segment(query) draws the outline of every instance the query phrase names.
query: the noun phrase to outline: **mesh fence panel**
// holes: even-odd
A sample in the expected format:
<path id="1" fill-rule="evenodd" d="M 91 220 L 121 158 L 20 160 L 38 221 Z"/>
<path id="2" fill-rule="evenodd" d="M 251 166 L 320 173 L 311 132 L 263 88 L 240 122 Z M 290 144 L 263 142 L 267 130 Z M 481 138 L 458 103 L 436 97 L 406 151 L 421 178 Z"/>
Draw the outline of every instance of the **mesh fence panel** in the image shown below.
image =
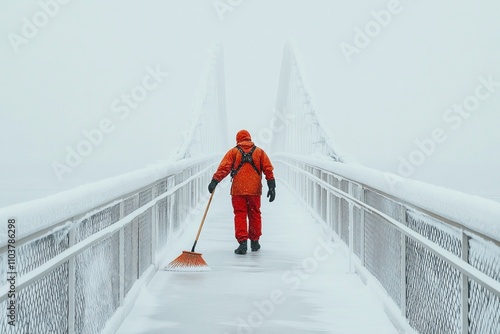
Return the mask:
<path id="1" fill-rule="evenodd" d="M 168 224 L 168 209 L 167 198 L 158 202 L 158 224 L 157 247 L 157 251 L 161 250 L 167 243 L 169 235 Z"/>
<path id="2" fill-rule="evenodd" d="M 365 266 L 380 282 L 397 305 L 401 308 L 401 283 L 400 279 L 401 273 L 401 235 L 398 230 L 384 220 L 370 213 L 365 212 L 365 243 L 364 247 L 365 253 Z"/>
<path id="3" fill-rule="evenodd" d="M 401 204 L 394 201 L 388 198 L 370 190 L 366 190 L 364 195 L 365 197 L 365 203 L 382 212 L 399 222 L 404 223 L 405 221 L 403 214 L 403 207 Z"/>
<path id="4" fill-rule="evenodd" d="M 313 205 L 315 212 L 317 212 L 321 217 L 321 194 L 322 188 L 320 184 L 316 183 L 314 183 L 314 194 Z M 317 169 L 313 169 L 313 175 L 317 177 L 319 179 L 321 175 L 321 171 Z"/>
<path id="5" fill-rule="evenodd" d="M 341 213 L 340 228 L 340 236 L 343 241 L 349 246 L 349 204 L 345 199 L 340 199 L 341 208 L 340 206 Z M 339 189 L 345 193 L 349 193 L 349 182 L 343 178 L 339 183 Z"/>
<path id="6" fill-rule="evenodd" d="M 67 310 L 69 297 L 67 285 L 68 281 L 68 264 L 61 266 L 46 276 L 20 291 L 16 291 L 15 297 L 16 305 L 16 327 L 9 326 L 6 312 L 9 299 L 1 303 L 0 322 L 0 333 L 41 333 L 48 329 L 56 333 L 66 333 L 68 327 Z M 40 266 L 69 247 L 68 228 L 63 228 L 49 235 L 44 236 L 23 245 L 16 247 L 16 280 L 32 270 Z M 2 253 L 2 277 L 9 277 L 5 269 L 7 265 L 7 255 Z"/>
<path id="7" fill-rule="evenodd" d="M 468 325 L 468 333 L 480 334 L 500 334 L 500 298 L 472 280 L 468 280 L 468 291 L 462 292 L 462 273 L 415 241 L 402 235 L 398 228 L 374 213 L 353 207 L 353 249 L 366 268 L 382 285 L 390 297 L 400 309 L 405 310 L 409 324 L 420 333 L 444 334 L 462 333 L 462 315 L 463 295 L 468 296 L 465 302 L 469 304 Z M 303 173 L 289 168 L 285 168 L 289 183 L 305 201 L 312 210 L 333 229 L 345 243 L 349 246 L 349 205 L 347 200 L 338 197 L 333 193 L 321 187 L 306 175 L 311 174 L 319 177 L 338 189 L 348 193 L 353 197 L 378 210 L 423 236 L 427 239 L 460 259 L 462 255 L 462 231 L 443 219 L 441 220 L 415 209 L 410 209 L 398 201 L 355 183 L 343 179 L 339 176 L 329 174 L 326 178 L 323 170 L 292 159 L 292 165 L 303 169 Z M 466 232 L 469 238 L 467 254 L 469 263 L 480 271 L 500 282 L 500 247 L 498 242 L 486 241 L 470 232 Z"/>
<path id="8" fill-rule="evenodd" d="M 362 220 L 363 214 L 361 209 L 354 207 L 353 210 L 353 250 L 356 255 L 361 258 L 361 249 L 363 230 Z M 363 188 L 357 184 L 351 183 L 352 191 L 351 196 L 359 200 L 362 200 Z"/>
<path id="9" fill-rule="evenodd" d="M 79 242 L 101 230 L 111 225 L 116 222 L 120 219 L 120 205 L 116 203 L 116 205 L 106 208 L 79 222 L 76 229 L 75 241 Z"/>
<path id="10" fill-rule="evenodd" d="M 50 273 L 31 283 L 21 290 L 16 290 L 16 327 L 8 325 L 7 312 L 0 312 L 0 333 L 68 333 L 73 327 L 75 333 L 88 334 L 100 333 L 110 318 L 115 314 L 121 303 L 134 284 L 152 264 L 155 251 L 159 251 L 165 246 L 172 231 L 177 229 L 203 197 L 200 191 L 205 188 L 211 177 L 210 171 L 207 170 L 135 218 L 120 231 L 113 234 L 72 257 L 64 263 L 55 267 Z M 46 235 L 16 246 L 16 265 L 17 279 L 34 270 L 72 246 L 81 242 L 109 227 L 166 191 L 214 163 L 207 161 L 199 165 L 188 168 L 182 172 L 162 179 L 147 187 L 141 189 L 127 197 L 114 199 L 117 203 L 106 207 L 96 208 L 71 224 L 52 231 Z M 0 275 L 7 278 L 8 255 L 6 250 L 0 254 Z M 6 299 L 0 305 L 5 311 L 10 300 Z M 123 295 L 120 286 L 123 272 Z M 156 240 L 152 240 L 154 227 Z M 152 250 L 155 241 L 158 248 Z"/>
<path id="11" fill-rule="evenodd" d="M 309 207 L 314 208 L 315 205 L 314 200 L 315 182 L 311 181 L 313 180 L 308 179 L 307 181 L 308 187 L 307 191 L 307 195 L 306 199 L 308 203 Z M 309 166 L 308 167 L 307 166 L 309 174 L 313 174 L 313 168 Z"/>
<path id="12" fill-rule="evenodd" d="M 332 206 L 332 207 L 334 211 L 331 215 L 332 219 L 332 227 L 335 232 L 339 231 L 340 224 L 339 215 L 341 210 L 340 209 L 340 199 L 339 197 L 334 195 L 332 201 L 333 201 Z M 339 179 L 335 178 L 332 180 L 332 184 L 335 188 L 339 188 L 340 184 L 340 183 Z"/>
<path id="13" fill-rule="evenodd" d="M 145 190 L 141 191 L 139 194 L 139 207 L 141 207 L 151 201 L 153 197 L 153 187 L 150 187 Z"/>
<path id="14" fill-rule="evenodd" d="M 93 246 L 75 257 L 76 278 L 75 287 L 75 329 L 76 333 L 95 334 L 100 333 L 104 327 L 106 322 L 114 313 L 119 306 L 119 242 L 118 233 Z"/>
<path id="15" fill-rule="evenodd" d="M 338 221 L 337 216 L 338 218 L 338 199 L 336 196 L 332 195 L 330 197 L 330 216 L 329 214 L 330 219 L 328 223 L 330 228 L 333 230 L 331 231 L 337 231 Z"/>
<path id="16" fill-rule="evenodd" d="M 125 227 L 124 232 L 124 264 L 125 270 L 124 283 L 124 287 L 125 295 L 130 290 L 133 284 L 138 277 L 138 263 L 137 259 L 138 253 L 138 217 Z"/>
<path id="17" fill-rule="evenodd" d="M 492 333 L 500 333 L 500 298 L 496 296 L 475 282 L 470 280 L 469 285 L 469 333 L 473 334 Z M 500 247 L 490 242 L 486 242 L 479 238 L 469 240 L 469 261 L 472 266 L 480 270 L 492 278 L 500 282 Z"/>
<path id="18" fill-rule="evenodd" d="M 18 277 L 20 277 L 40 266 L 52 258 L 69 248 L 68 228 L 63 228 L 51 234 L 39 238 L 23 245 L 16 247 L 17 266 L 16 269 Z"/>
<path id="19" fill-rule="evenodd" d="M 349 193 L 349 181 L 345 180 L 346 179 L 341 179 L 339 183 L 339 189 L 345 193 Z"/>
<path id="20" fill-rule="evenodd" d="M 182 201 L 184 197 L 184 188 L 180 188 L 182 189 L 177 190 L 172 197 L 173 197 L 173 208 L 172 206 L 173 212 L 173 217 L 172 221 L 175 225 L 173 227 L 175 231 L 178 229 L 180 223 L 179 221 L 183 219 L 184 213 L 184 209 L 182 206 Z M 175 176 L 176 182 L 175 180 L 176 184 L 177 184 L 181 183 L 183 179 L 183 173 L 180 173 Z"/>
<path id="21" fill-rule="evenodd" d="M 124 214 L 125 216 L 128 215 L 134 211 L 139 208 L 139 195 L 137 194 L 135 195 L 133 195 L 125 199 L 123 205 Z"/>
<path id="22" fill-rule="evenodd" d="M 8 299 L 0 304 L 2 311 L 0 317 L 0 332 L 21 334 L 30 333 L 67 333 L 68 327 L 68 309 L 69 297 L 67 285 L 68 277 L 68 264 L 64 264 L 43 278 L 35 282 L 24 289 L 16 293 L 16 321 L 14 327 L 9 325 L 6 315 Z"/>
<path id="23" fill-rule="evenodd" d="M 144 272 L 152 263 L 152 242 L 151 244 L 152 237 L 151 233 L 152 221 L 152 209 L 148 209 L 148 210 L 139 216 L 138 229 L 138 240 L 140 247 L 138 247 L 139 257 L 138 276 L 141 276 Z"/>
<path id="24" fill-rule="evenodd" d="M 170 218 L 172 229 L 174 232 L 178 230 L 180 223 L 180 210 L 178 202 L 179 202 L 179 199 L 180 195 L 178 190 L 176 193 L 175 193 L 169 198 Z"/>
<path id="25" fill-rule="evenodd" d="M 406 246 L 407 304 L 407 318 L 410 324 L 421 333 L 460 333 L 461 327 L 461 276 L 459 271 L 411 239 L 407 239 Z M 423 214 L 408 210 L 407 215 L 408 226 L 423 236 L 456 255 L 461 257 L 461 241 L 460 232 L 454 230 L 445 224 Z"/>
<path id="26" fill-rule="evenodd" d="M 156 192 L 159 196 L 167 191 L 167 179 L 169 178 L 164 178 L 160 180 L 156 183 Z"/>
<path id="27" fill-rule="evenodd" d="M 99 333 L 109 318 L 115 311 L 119 304 L 118 294 L 119 278 L 118 236 L 114 235 L 93 246 L 75 257 L 75 332 L 80 333 Z M 120 205 L 116 204 L 101 211 L 79 222 L 75 230 L 75 241 L 79 242 L 118 221 L 120 217 Z"/>
<path id="28" fill-rule="evenodd" d="M 349 206 L 348 202 L 344 199 L 340 199 L 341 206 L 340 210 L 341 210 L 340 231 L 340 236 L 343 241 L 348 245 L 349 245 Z"/>
<path id="29" fill-rule="evenodd" d="M 327 190 L 323 188 L 321 190 L 321 219 L 326 222 L 327 220 L 327 207 L 328 199 Z"/>

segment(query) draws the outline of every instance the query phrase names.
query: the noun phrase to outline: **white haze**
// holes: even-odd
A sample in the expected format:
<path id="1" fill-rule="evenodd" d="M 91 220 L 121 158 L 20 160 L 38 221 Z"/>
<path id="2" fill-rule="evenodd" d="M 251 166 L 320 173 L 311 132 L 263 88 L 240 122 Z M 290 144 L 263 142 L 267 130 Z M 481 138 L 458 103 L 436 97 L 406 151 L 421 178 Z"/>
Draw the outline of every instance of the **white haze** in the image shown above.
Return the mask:
<path id="1" fill-rule="evenodd" d="M 284 42 L 290 38 L 295 40 L 303 59 L 309 85 L 320 116 L 343 152 L 366 166 L 397 173 L 401 157 L 408 158 L 417 148 L 415 142 L 430 138 L 433 130 L 439 127 L 445 130 L 447 137 L 409 177 L 470 193 L 494 198 L 500 194 L 499 157 L 500 89 L 487 99 L 455 130 L 442 119 L 445 111 L 474 93 L 480 76 L 500 81 L 498 62 L 500 58 L 500 6 L 497 1 L 400 1 L 401 12 L 393 16 L 390 24 L 348 63 L 339 46 L 343 42 L 353 44 L 356 27 L 362 28 L 373 19 L 371 12 L 385 9 L 391 1 L 265 0 L 243 1 L 221 21 L 210 0 L 169 1 L 93 0 L 75 0 L 60 6 L 59 12 L 15 53 L 8 38 L 9 33 L 21 34 L 24 17 L 30 18 L 41 9 L 38 1 L 13 2 L 0 0 L 0 93 L 1 157 L 0 206 L 27 200 L 144 167 L 166 159 L 181 142 L 182 132 L 187 130 L 192 101 L 211 46 L 217 41 L 224 44 L 229 135 L 232 142 L 237 129 L 246 128 L 258 139 L 260 131 L 268 126 L 274 107 Z M 51 168 L 53 161 L 64 163 L 67 146 L 74 147 L 85 138 L 81 131 L 95 129 L 104 118 L 113 119 L 115 128 L 87 158 L 60 182 Z M 169 76 L 125 119 L 119 120 L 110 105 L 141 82 L 150 67 L 169 72 Z"/>

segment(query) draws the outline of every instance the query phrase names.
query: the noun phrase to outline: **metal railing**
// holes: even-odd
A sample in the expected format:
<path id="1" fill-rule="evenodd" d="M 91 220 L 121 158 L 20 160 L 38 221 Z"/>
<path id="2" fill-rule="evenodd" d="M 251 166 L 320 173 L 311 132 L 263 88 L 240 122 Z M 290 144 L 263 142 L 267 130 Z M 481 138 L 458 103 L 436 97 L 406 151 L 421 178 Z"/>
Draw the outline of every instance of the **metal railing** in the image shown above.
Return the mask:
<path id="1" fill-rule="evenodd" d="M 340 151 L 336 146 L 328 130 L 323 126 L 314 103 L 310 89 L 309 89 L 297 50 L 292 42 L 288 42 L 284 48 L 274 118 L 276 120 L 280 120 L 282 124 L 279 126 L 272 125 L 273 134 L 271 147 L 273 152 L 286 152 L 296 154 L 305 155 L 315 153 L 323 154 L 341 162 L 348 157 L 342 156 Z"/>
<path id="2" fill-rule="evenodd" d="M 215 156 L 174 162 L 169 167 L 170 173 L 125 196 L 111 200 L 88 212 L 82 213 L 63 222 L 44 234 L 26 237 L 16 245 L 17 274 L 14 299 L 9 296 L 10 285 L 3 286 L 0 296 L 0 333 L 100 333 L 107 326 L 116 329 L 119 324 L 106 324 L 124 304 L 127 296 L 134 288 L 134 284 L 141 285 L 149 280 L 161 262 L 161 252 L 171 239 L 182 230 L 183 224 L 202 199 L 203 190 L 209 182 L 216 162 Z M 1 276 L 7 277 L 7 246 L 0 249 Z M 16 311 L 15 327 L 8 324 L 7 307 L 11 301 L 15 301 Z M 100 191 L 106 192 L 105 184 Z"/>
<path id="3" fill-rule="evenodd" d="M 227 132 L 225 100 L 224 60 L 222 46 L 217 44 L 211 53 L 194 102 L 191 124 L 180 147 L 171 158 L 171 162 L 124 175 L 85 188 L 58 194 L 53 197 L 0 210 L 0 217 L 11 215 L 19 218 L 15 246 L 15 265 L 13 261 L 8 236 L 0 232 L 0 277 L 16 276 L 0 289 L 0 333 L 100 333 L 103 329 L 114 334 L 137 296 L 139 288 L 150 280 L 161 262 L 162 250 L 182 229 L 184 222 L 201 200 L 221 154 L 214 154 L 227 148 Z M 8 324 L 13 315 L 15 327 Z M 14 305 L 15 310 L 8 314 L 10 305 Z"/>
<path id="4" fill-rule="evenodd" d="M 369 273 L 378 280 L 413 329 L 423 334 L 428 333 L 450 334 L 463 333 L 500 333 L 500 241 L 475 231 L 458 221 L 451 221 L 441 216 L 439 212 L 430 212 L 361 183 L 334 172 L 334 168 L 325 168 L 324 161 L 277 153 L 274 158 L 280 176 L 296 195 L 300 197 L 313 214 L 338 236 L 339 240 L 347 245 L 352 263 L 356 263 Z"/>

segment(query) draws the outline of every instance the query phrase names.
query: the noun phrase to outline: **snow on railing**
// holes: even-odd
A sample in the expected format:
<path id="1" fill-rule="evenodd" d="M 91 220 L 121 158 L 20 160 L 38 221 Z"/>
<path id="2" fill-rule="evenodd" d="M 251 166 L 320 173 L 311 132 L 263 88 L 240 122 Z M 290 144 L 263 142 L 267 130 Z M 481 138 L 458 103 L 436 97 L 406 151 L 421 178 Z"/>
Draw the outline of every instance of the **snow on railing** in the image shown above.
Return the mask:
<path id="1" fill-rule="evenodd" d="M 180 148 L 169 162 L 80 187 L 45 198 L 0 209 L 0 219 L 11 224 L 12 228 L 0 229 L 0 277 L 9 278 L 0 289 L 0 333 L 86 333 L 115 332 L 133 304 L 141 287 L 149 281 L 163 260 L 167 244 L 181 232 L 190 214 L 205 197 L 206 189 L 222 151 L 226 148 L 227 134 L 222 47 L 217 46 L 211 57 L 195 104 L 193 120 Z"/>
<path id="2" fill-rule="evenodd" d="M 2 209 L 1 216 L 16 220 L 19 232 L 23 231 L 23 223 L 40 221 L 51 224 L 53 219 L 51 213 L 60 212 L 58 219 L 65 217 L 55 224 L 40 227 L 28 226 L 33 234 L 21 235 L 16 241 L 14 263 L 5 242 L 0 250 L 0 277 L 14 277 L 0 289 L 0 306 L 4 311 L 13 304 L 12 319 L 7 312 L 0 312 L 0 333 L 100 333 L 112 317 L 117 320 L 107 325 L 111 332 L 117 329 L 128 305 L 133 302 L 141 286 L 149 281 L 160 265 L 165 247 L 171 239 L 181 231 L 189 215 L 206 196 L 202 196 L 217 162 L 216 157 L 212 155 L 201 158 L 186 159 L 155 168 L 150 168 L 44 199 Z M 131 192 L 129 182 L 136 186 L 143 180 L 148 181 Z M 95 195 L 101 202 L 89 199 Z M 9 320 L 14 320 L 15 326 L 9 325 Z M 8 269 L 7 263 L 14 265 Z M 125 194 L 114 197 L 118 193 Z M 74 204 L 67 208 L 68 203 Z"/>
<path id="3" fill-rule="evenodd" d="M 225 80 L 223 50 L 222 45 L 218 44 L 214 46 L 207 65 L 201 79 L 200 87 L 196 94 L 195 100 L 193 106 L 194 111 L 190 123 L 189 129 L 183 136 L 183 142 L 181 146 L 175 153 L 173 159 L 176 160 L 205 154 L 208 152 L 222 152 L 226 150 L 227 146 L 227 126 L 226 113 Z"/>
<path id="4" fill-rule="evenodd" d="M 274 120 L 281 120 L 280 127 L 273 129 L 272 151 L 278 180 L 282 180 L 300 198 L 315 216 L 343 242 L 347 245 L 351 265 L 356 264 L 356 270 L 365 280 L 370 277 L 384 288 L 389 309 L 400 316 L 395 320 L 409 331 L 415 330 L 421 333 L 497 333 L 500 327 L 500 219 L 500 203 L 384 173 L 349 163 L 348 158 L 341 155 L 319 119 L 311 99 L 311 93 L 305 84 L 304 73 L 294 47 L 289 42 L 284 51 Z"/>
<path id="5" fill-rule="evenodd" d="M 319 153 L 330 157 L 337 161 L 343 161 L 348 158 L 343 156 L 336 145 L 333 141 L 332 137 L 324 126 L 318 114 L 309 88 L 308 88 L 300 58 L 292 42 L 288 42 L 285 46 L 282 61 L 276 106 L 274 114 L 274 120 L 280 120 L 280 126 L 273 127 L 272 152 L 285 152 L 303 155 L 314 153 Z"/>
<path id="6" fill-rule="evenodd" d="M 317 219 L 334 232 L 337 238 L 347 245 L 351 264 L 364 279 L 376 279 L 390 298 L 386 304 L 393 314 L 398 313 L 407 319 L 402 326 L 410 326 L 420 333 L 496 333 L 500 327 L 500 227 L 500 204 L 489 200 L 483 199 L 415 181 L 407 180 L 360 166 L 335 162 L 324 156 L 307 157 L 290 154 L 278 154 L 273 157 L 277 168 L 276 174 L 304 203 Z"/>

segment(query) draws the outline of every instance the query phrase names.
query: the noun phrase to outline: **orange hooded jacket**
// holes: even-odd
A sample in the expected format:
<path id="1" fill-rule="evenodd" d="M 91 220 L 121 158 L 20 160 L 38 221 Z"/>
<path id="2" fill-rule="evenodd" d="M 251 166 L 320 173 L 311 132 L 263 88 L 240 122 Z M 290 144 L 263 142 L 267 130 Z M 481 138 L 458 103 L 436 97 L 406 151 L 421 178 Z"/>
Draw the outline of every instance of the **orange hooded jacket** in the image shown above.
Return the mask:
<path id="1" fill-rule="evenodd" d="M 264 173 L 266 180 L 274 180 L 273 167 L 267 154 L 261 149 L 258 146 L 253 153 L 252 158 L 255 165 L 260 172 L 259 175 L 250 163 L 244 163 L 241 168 L 232 180 L 231 195 L 262 195 L 262 173 Z M 233 168 L 236 169 L 239 165 L 243 156 L 235 146 L 226 153 L 212 178 L 220 182 L 229 174 Z M 242 130 L 237 133 L 236 137 L 237 145 L 246 153 L 250 152 L 254 144 L 251 140 L 251 136 L 247 130 Z"/>

